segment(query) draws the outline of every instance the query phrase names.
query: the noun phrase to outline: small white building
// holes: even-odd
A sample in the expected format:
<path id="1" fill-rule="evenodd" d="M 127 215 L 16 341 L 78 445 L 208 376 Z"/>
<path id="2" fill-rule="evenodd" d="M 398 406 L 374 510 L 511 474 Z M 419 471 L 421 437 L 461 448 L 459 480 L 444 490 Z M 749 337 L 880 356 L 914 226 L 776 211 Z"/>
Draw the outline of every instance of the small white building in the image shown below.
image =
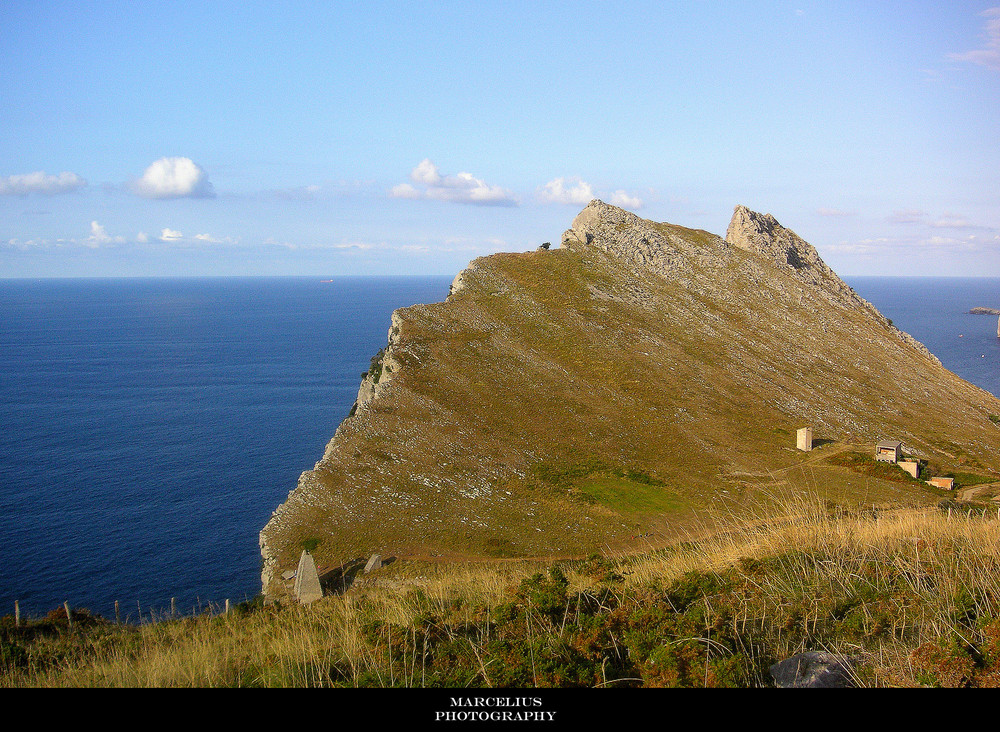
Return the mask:
<path id="1" fill-rule="evenodd" d="M 797 449 L 804 451 L 811 451 L 813 443 L 813 435 L 811 426 L 807 427 L 804 427 L 797 430 Z"/>

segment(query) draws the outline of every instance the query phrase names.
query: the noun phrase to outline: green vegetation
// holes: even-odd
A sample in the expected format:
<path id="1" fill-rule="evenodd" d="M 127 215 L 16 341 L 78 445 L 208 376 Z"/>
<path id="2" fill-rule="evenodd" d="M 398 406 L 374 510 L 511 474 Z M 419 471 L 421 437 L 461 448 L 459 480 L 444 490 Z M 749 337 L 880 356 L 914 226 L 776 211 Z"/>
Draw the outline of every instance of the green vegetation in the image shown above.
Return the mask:
<path id="1" fill-rule="evenodd" d="M 0 686 L 151 686 L 602 687 L 755 687 L 772 685 L 770 665 L 804 650 L 825 650 L 857 658 L 854 683 L 864 686 L 996 687 L 1000 680 L 1000 526 L 994 514 L 903 511 L 862 512 L 818 501 L 784 506 L 782 515 L 760 515 L 753 523 L 736 519 L 726 532 L 639 555 L 549 562 L 449 563 L 396 562 L 346 591 L 307 607 L 246 604 L 227 615 L 209 612 L 197 617 L 122 627 L 76 611 L 71 629 L 59 611 L 16 629 L 10 615 L 0 620 Z"/>
<path id="2" fill-rule="evenodd" d="M 954 477 L 956 489 L 991 483 L 997 481 L 997 476 L 987 476 L 979 474 L 959 471 L 949 472 L 944 473 L 944 477 Z"/>
<path id="3" fill-rule="evenodd" d="M 369 371 L 362 375 L 362 378 L 370 377 L 374 384 L 378 384 L 383 370 L 383 361 L 385 354 L 385 349 L 380 349 L 375 356 L 371 358 Z"/>
<path id="4" fill-rule="evenodd" d="M 828 457 L 826 461 L 832 464 L 846 467 L 860 474 L 893 482 L 924 485 L 923 481 L 915 478 L 894 463 L 888 463 L 880 461 L 869 455 L 857 452 L 845 452 Z"/>

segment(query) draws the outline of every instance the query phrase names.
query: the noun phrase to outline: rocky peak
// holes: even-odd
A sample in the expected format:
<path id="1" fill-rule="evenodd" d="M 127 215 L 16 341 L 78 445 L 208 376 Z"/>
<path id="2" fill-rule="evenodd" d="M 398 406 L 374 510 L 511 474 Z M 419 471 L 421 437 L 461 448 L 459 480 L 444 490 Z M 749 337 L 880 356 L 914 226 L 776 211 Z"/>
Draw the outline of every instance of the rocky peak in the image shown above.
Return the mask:
<path id="1" fill-rule="evenodd" d="M 739 204 L 735 209 L 726 234 L 726 241 L 738 248 L 755 253 L 783 265 L 788 265 L 797 270 L 811 268 L 820 270 L 824 274 L 832 274 L 819 256 L 815 248 L 800 238 L 792 231 L 781 226 L 771 214 L 759 214 Z"/>
<path id="2" fill-rule="evenodd" d="M 641 218 L 635 214 L 594 198 L 573 220 L 571 228 L 564 233 L 561 246 L 568 249 L 599 249 L 635 267 L 689 284 L 693 277 L 693 264 L 721 266 L 730 247 L 726 241 L 715 235 L 665 224 L 660 224 Z"/>

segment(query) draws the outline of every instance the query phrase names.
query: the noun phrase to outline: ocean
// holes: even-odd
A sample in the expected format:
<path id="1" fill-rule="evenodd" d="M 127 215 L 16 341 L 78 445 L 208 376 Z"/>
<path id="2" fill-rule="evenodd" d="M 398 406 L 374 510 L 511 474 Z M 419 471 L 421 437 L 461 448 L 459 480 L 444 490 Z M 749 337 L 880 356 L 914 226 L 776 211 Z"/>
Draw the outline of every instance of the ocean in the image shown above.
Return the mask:
<path id="1" fill-rule="evenodd" d="M 17 599 L 24 615 L 40 615 L 66 602 L 112 618 L 117 599 L 128 621 L 167 611 L 173 597 L 182 613 L 253 598 L 259 590 L 258 532 L 304 470 L 311 468 L 355 400 L 361 375 L 385 340 L 394 308 L 444 300 L 452 277 L 361 277 L 322 281 L 318 278 L 277 278 L 0 280 L 0 615 L 12 612 Z M 1000 349 L 996 317 L 967 315 L 972 306 L 1000 307 L 1000 278 L 844 278 L 897 325 L 923 342 L 953 371 L 994 394 L 1000 394 Z"/>

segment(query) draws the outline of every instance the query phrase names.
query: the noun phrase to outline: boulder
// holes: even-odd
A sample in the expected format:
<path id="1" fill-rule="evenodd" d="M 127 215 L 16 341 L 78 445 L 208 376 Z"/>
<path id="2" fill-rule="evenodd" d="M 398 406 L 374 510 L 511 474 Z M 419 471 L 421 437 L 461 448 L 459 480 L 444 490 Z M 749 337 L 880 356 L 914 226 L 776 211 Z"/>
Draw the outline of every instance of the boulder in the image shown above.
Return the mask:
<path id="1" fill-rule="evenodd" d="M 825 652 L 805 652 L 776 663 L 770 667 L 770 672 L 778 688 L 849 688 L 855 686 L 852 677 L 856 658 Z"/>

